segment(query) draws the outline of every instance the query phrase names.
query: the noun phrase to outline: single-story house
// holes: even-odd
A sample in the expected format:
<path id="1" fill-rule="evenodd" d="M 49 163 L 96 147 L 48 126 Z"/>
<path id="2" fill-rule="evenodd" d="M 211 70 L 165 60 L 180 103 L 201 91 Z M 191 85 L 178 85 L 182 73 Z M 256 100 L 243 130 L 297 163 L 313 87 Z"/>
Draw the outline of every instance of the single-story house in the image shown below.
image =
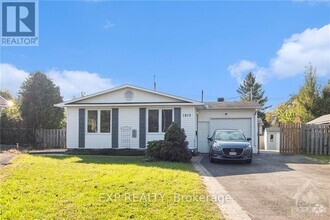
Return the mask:
<path id="1" fill-rule="evenodd" d="M 185 130 L 190 149 L 205 153 L 209 152 L 207 138 L 216 128 L 227 129 L 241 129 L 247 137 L 251 137 L 254 152 L 257 152 L 257 117 L 256 110 L 261 106 L 255 102 L 208 102 L 204 103 L 180 97 L 138 87 L 130 85 L 124 85 L 115 88 L 57 104 L 56 107 L 65 107 L 67 127 L 67 148 L 87 148 L 91 149 L 102 148 L 123 148 L 142 149 L 146 148 L 148 141 L 163 139 L 166 130 L 173 121 L 178 124 Z"/>
<path id="2" fill-rule="evenodd" d="M 270 128 L 266 128 L 264 132 L 264 140 L 265 150 L 280 150 L 280 128 L 278 127 L 268 127 Z"/>
<path id="3" fill-rule="evenodd" d="M 327 125 L 325 124 L 330 124 L 330 114 L 326 114 L 328 115 L 324 115 L 317 118 L 307 123 L 308 124 L 322 124 Z"/>

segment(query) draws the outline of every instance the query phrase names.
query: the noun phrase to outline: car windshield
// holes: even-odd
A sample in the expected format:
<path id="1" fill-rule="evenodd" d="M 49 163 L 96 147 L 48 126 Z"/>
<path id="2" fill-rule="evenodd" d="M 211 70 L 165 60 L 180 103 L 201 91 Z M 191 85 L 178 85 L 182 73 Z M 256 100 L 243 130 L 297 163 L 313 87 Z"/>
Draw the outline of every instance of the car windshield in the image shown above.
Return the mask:
<path id="1" fill-rule="evenodd" d="M 243 133 L 239 131 L 216 131 L 215 135 L 214 136 L 215 140 L 226 141 L 246 141 L 245 137 Z"/>

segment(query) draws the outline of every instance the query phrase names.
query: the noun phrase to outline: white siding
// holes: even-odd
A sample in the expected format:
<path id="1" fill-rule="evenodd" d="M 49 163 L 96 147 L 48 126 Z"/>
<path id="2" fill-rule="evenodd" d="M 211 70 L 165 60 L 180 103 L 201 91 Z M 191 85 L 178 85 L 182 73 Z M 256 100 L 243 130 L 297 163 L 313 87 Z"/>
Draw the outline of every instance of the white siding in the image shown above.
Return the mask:
<path id="1" fill-rule="evenodd" d="M 278 150 L 279 152 L 280 148 L 280 132 L 268 132 L 266 129 L 264 135 L 265 150 Z M 273 135 L 273 142 L 270 142 L 270 136 Z"/>
<path id="2" fill-rule="evenodd" d="M 196 148 L 197 148 L 197 144 L 196 131 L 197 130 L 196 125 L 196 115 L 195 108 L 193 107 L 182 107 L 181 110 L 181 127 L 184 128 L 187 138 L 188 143 L 189 141 L 189 148 L 193 149 Z"/>
<path id="3" fill-rule="evenodd" d="M 119 108 L 119 126 L 118 130 L 119 134 L 119 148 L 127 148 L 129 145 L 129 148 L 139 148 L 139 108 L 137 107 L 125 107 L 127 108 L 121 107 L 123 108 Z M 136 138 L 132 138 L 132 132 L 133 128 L 137 130 L 137 134 Z M 123 134 L 127 132 L 121 130 L 126 128 L 124 127 L 128 127 L 130 130 L 130 134 L 127 135 Z"/>
<path id="4" fill-rule="evenodd" d="M 212 118 L 253 118 L 254 116 L 255 111 L 253 110 L 200 110 L 198 111 L 199 115 L 199 121 L 208 121 Z"/>
<path id="5" fill-rule="evenodd" d="M 202 153 L 208 153 L 209 151 L 209 144 L 207 139 L 209 135 L 209 122 L 199 122 L 198 125 L 198 151 Z"/>
<path id="6" fill-rule="evenodd" d="M 79 131 L 78 122 L 79 124 L 78 117 L 78 108 L 73 107 L 69 107 L 67 108 L 66 109 L 66 117 L 67 141 L 66 139 L 67 144 L 67 148 L 78 148 L 78 134 L 79 136 L 78 129 Z"/>
<path id="7" fill-rule="evenodd" d="M 98 149 L 107 148 L 111 148 L 111 134 L 94 134 L 86 133 L 85 138 L 85 148 L 90 149 Z"/>
<path id="8" fill-rule="evenodd" d="M 85 100 L 79 101 L 76 103 L 119 103 L 134 102 L 132 103 L 139 102 L 178 102 L 179 100 L 172 98 L 155 94 L 148 92 L 133 89 L 122 89 L 94 97 L 89 98 Z M 129 101 L 128 102 L 125 98 L 125 91 L 129 90 L 133 91 L 133 99 Z"/>

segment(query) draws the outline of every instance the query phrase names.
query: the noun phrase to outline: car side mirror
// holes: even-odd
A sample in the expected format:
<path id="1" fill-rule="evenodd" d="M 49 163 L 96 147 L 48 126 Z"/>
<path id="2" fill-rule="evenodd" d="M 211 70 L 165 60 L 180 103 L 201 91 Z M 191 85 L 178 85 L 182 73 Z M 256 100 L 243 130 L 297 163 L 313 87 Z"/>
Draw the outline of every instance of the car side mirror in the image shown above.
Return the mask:
<path id="1" fill-rule="evenodd" d="M 208 141 L 212 141 L 212 137 L 207 137 Z"/>
<path id="2" fill-rule="evenodd" d="M 247 141 L 251 141 L 252 139 L 251 138 L 247 138 Z"/>

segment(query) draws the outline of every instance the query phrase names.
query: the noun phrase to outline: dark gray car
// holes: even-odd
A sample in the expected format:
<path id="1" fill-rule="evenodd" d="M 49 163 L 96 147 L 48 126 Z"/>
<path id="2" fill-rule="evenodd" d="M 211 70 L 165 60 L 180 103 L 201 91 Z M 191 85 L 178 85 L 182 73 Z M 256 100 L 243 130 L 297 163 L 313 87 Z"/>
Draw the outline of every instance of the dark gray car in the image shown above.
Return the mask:
<path id="1" fill-rule="evenodd" d="M 251 138 L 246 138 L 242 131 L 238 130 L 226 130 L 218 129 L 214 131 L 212 136 L 208 138 L 210 146 L 210 161 L 215 162 L 216 160 L 223 161 L 241 161 L 251 163 L 252 161 L 252 156 L 253 152 L 252 147 L 250 142 Z"/>

